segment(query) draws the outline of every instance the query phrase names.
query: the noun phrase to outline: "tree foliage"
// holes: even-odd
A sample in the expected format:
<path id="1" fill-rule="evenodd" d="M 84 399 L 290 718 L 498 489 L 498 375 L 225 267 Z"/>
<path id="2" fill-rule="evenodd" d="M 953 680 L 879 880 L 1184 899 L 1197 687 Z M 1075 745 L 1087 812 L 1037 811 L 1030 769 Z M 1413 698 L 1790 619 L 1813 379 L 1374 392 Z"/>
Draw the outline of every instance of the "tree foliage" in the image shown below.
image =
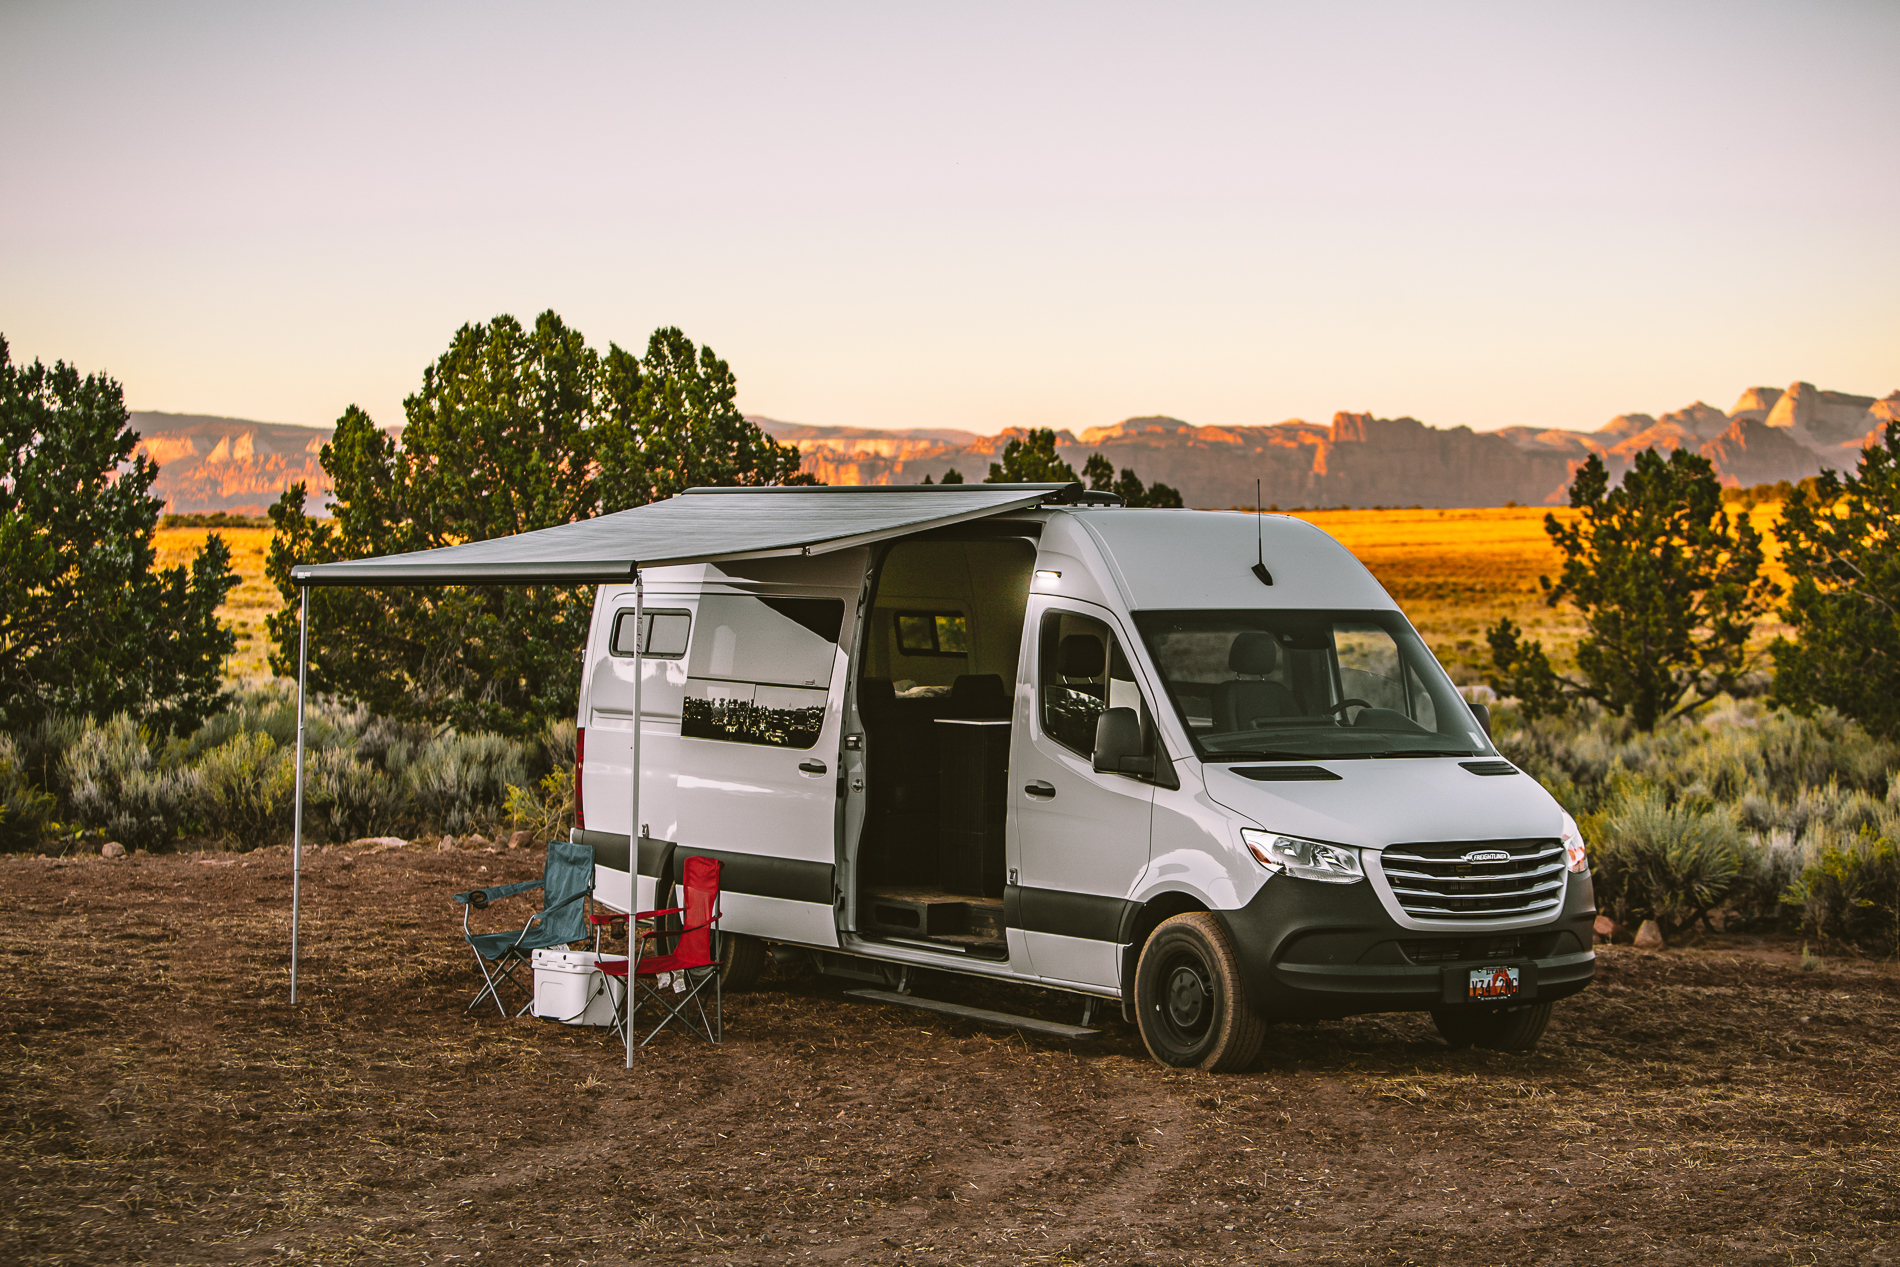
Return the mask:
<path id="1" fill-rule="evenodd" d="M 1012 438 L 1005 444 L 1000 463 L 992 463 L 986 483 L 1067 483 L 1079 481 L 1075 469 L 1058 455 L 1056 433 L 1052 428 L 1030 430 L 1021 438 Z M 1081 477 L 1092 491 L 1113 492 L 1129 507 L 1181 507 L 1184 503 L 1178 490 L 1161 483 L 1146 487 L 1133 470 L 1124 468 L 1117 480 L 1112 462 L 1099 451 L 1088 456 Z"/>
<path id="2" fill-rule="evenodd" d="M 1882 443 L 1866 448 L 1855 473 L 1844 479 L 1831 470 L 1791 492 L 1776 532 L 1793 585 L 1783 614 L 1797 636 L 1777 639 L 1770 648 L 1776 667 L 1774 691 L 1778 700 L 1804 713 L 1822 705 L 1832 707 L 1885 737 L 1900 733 L 1900 423 L 1888 422 Z"/>
<path id="3" fill-rule="evenodd" d="M 0 725 L 16 731 L 52 713 L 82 714 L 101 719 L 122 711 L 163 733 L 191 730 L 219 702 L 222 661 L 235 647 L 235 635 L 219 623 L 215 611 L 237 580 L 223 539 L 213 534 L 188 566 L 157 569 L 154 535 L 163 501 L 149 493 L 159 467 L 138 453 L 119 383 L 100 373 L 83 376 L 64 362 L 16 367 L 0 335 Z"/>
<path id="4" fill-rule="evenodd" d="M 1112 462 L 1104 455 L 1098 452 L 1090 455 L 1084 465 L 1083 474 L 1091 490 L 1111 492 L 1119 496 L 1125 506 L 1133 508 L 1183 508 L 1184 502 L 1179 490 L 1160 482 L 1146 487 L 1131 468 L 1123 468 L 1117 480 Z"/>
<path id="5" fill-rule="evenodd" d="M 307 515 L 302 486 L 291 488 L 270 512 L 276 528 L 268 569 L 286 603 L 270 620 L 275 671 L 295 674 L 298 607 L 291 566 L 427 549 L 540 529 L 665 498 L 695 485 L 800 483 L 798 450 L 778 444 L 738 413 L 735 378 L 725 362 L 672 327 L 655 331 L 642 358 L 613 345 L 601 355 L 549 311 L 529 329 L 510 316 L 463 327 L 404 404 L 406 423 L 400 446 L 355 405 L 346 410 L 319 458 L 335 492 L 333 519 Z M 380 715 L 522 735 L 573 712 L 592 589 L 551 586 L 312 590 L 311 687 L 361 701 Z"/>
<path id="6" fill-rule="evenodd" d="M 1069 483 L 1078 480 L 1075 471 L 1056 451 L 1056 434 L 1053 429 L 1042 428 L 1029 431 L 1021 438 L 1012 437 L 1005 445 L 1000 462 L 991 464 L 986 483 Z"/>
<path id="7" fill-rule="evenodd" d="M 1648 731 L 1666 716 L 1688 712 L 1735 686 L 1749 667 L 1746 644 L 1754 623 L 1779 591 L 1761 575 L 1762 545 L 1745 512 L 1731 526 L 1710 461 L 1679 448 L 1665 460 L 1652 449 L 1641 452 L 1619 486 L 1612 488 L 1601 457 L 1591 455 L 1570 487 L 1570 504 L 1582 513 L 1568 525 L 1547 514 L 1546 531 L 1565 557 L 1558 583 L 1540 577 L 1549 605 L 1567 601 L 1581 613 L 1588 631 L 1576 650 L 1581 681 L 1556 674 L 1539 642 L 1527 641 L 1508 618 L 1487 629 L 1495 666 L 1492 686 L 1520 699 L 1529 714 L 1561 710 L 1570 700 L 1589 697 Z"/>

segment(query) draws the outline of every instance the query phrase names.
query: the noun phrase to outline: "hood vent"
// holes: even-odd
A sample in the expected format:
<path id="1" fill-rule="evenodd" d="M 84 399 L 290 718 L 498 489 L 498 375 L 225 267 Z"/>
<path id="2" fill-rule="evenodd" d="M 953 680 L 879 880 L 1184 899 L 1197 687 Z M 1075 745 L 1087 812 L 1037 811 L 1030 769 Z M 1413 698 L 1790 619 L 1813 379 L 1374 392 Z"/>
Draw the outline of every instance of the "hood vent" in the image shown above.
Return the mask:
<path id="1" fill-rule="evenodd" d="M 1342 776 L 1322 767 L 1311 765 L 1263 766 L 1231 767 L 1233 773 L 1250 780 L 1264 782 L 1333 781 L 1341 780 Z"/>
<path id="2" fill-rule="evenodd" d="M 1518 768 L 1508 761 L 1498 760 L 1487 760 L 1485 761 L 1470 761 L 1460 762 L 1461 768 L 1476 775 L 1485 776 L 1497 776 L 1519 774 Z"/>

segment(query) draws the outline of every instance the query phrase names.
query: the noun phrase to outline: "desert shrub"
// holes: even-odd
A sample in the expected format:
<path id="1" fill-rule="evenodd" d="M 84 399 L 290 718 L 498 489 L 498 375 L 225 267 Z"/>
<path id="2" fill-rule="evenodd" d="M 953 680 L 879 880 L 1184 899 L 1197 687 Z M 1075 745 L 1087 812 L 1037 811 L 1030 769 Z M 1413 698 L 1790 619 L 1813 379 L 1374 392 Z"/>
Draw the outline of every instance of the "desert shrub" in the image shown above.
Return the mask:
<path id="1" fill-rule="evenodd" d="M 370 761 L 358 759 L 349 748 L 325 748 L 306 755 L 306 832 L 333 841 L 345 841 L 373 835 L 407 834 L 412 824 L 408 797 L 399 781 Z"/>
<path id="2" fill-rule="evenodd" d="M 1828 829 L 1820 833 L 1811 850 L 1811 857 L 1787 892 L 1784 901 L 1801 912 L 1804 926 L 1825 942 L 1839 944 L 1863 953 L 1900 954 L 1900 847 L 1893 838 L 1864 829 L 1851 834 Z"/>
<path id="3" fill-rule="evenodd" d="M 419 822 L 456 834 L 493 826 L 502 816 L 509 786 L 529 784 L 529 761 L 523 745 L 500 735 L 444 733 L 430 741 L 405 766 L 402 777 Z"/>
<path id="4" fill-rule="evenodd" d="M 131 847 L 159 851 L 173 846 L 198 794 L 199 771 L 177 765 L 174 754 L 154 750 L 153 734 L 122 713 L 99 725 L 87 725 L 62 757 L 62 780 L 73 821 L 80 827 Z"/>
<path id="5" fill-rule="evenodd" d="M 290 834 L 294 804 L 294 755 L 261 731 L 245 731 L 204 755 L 197 767 L 201 779 L 197 801 L 203 822 L 215 837 L 239 849 L 248 850 L 283 841 Z"/>
<path id="6" fill-rule="evenodd" d="M 510 827 L 532 831 L 537 840 L 565 838 L 573 825 L 574 809 L 573 769 L 576 744 L 576 724 L 572 721 L 563 719 L 550 722 L 541 735 L 539 745 L 540 769 L 545 771 L 537 783 L 530 779 L 519 785 L 507 786 L 503 815 Z"/>
<path id="7" fill-rule="evenodd" d="M 402 721 L 386 717 L 375 717 L 367 723 L 357 741 L 355 751 L 358 758 L 370 762 L 399 780 L 416 756 L 428 747 L 436 735 L 435 729 L 427 723 Z"/>
<path id="8" fill-rule="evenodd" d="M 576 754 L 577 732 L 576 722 L 570 718 L 551 721 L 541 736 L 541 749 L 548 771 L 559 771 L 566 770 L 571 776 Z"/>
<path id="9" fill-rule="evenodd" d="M 56 798 L 38 789 L 23 773 L 13 741 L 8 736 L 0 735 L 0 852 L 27 852 L 36 849 L 52 821 L 56 808 Z"/>
<path id="10" fill-rule="evenodd" d="M 549 771 L 536 787 L 508 786 L 504 808 L 505 818 L 511 827 L 530 831 L 537 841 L 565 839 L 574 823 L 574 792 L 573 773 L 570 769 Z"/>
<path id="11" fill-rule="evenodd" d="M 265 734 L 280 748 L 295 749 L 298 711 L 294 686 L 276 682 L 238 692 L 228 709 L 210 718 L 190 737 L 186 754 L 192 758 L 218 748 L 239 734 Z M 306 700 L 305 717 L 306 752 L 354 744 L 371 719 L 365 709 L 345 706 L 330 697 L 312 696 Z"/>
<path id="12" fill-rule="evenodd" d="M 1709 913 L 1747 884 L 1755 861 L 1746 850 L 1729 810 L 1703 801 L 1670 803 L 1662 791 L 1648 785 L 1621 786 L 1612 804 L 1592 818 L 1587 834 L 1596 843 L 1593 867 L 1599 905 L 1611 910 L 1623 921 L 1654 918 L 1668 931 L 1679 931 L 1707 918 Z"/>
<path id="13" fill-rule="evenodd" d="M 65 755 L 80 739 L 92 724 L 84 715 L 50 714 L 8 736 L 16 754 L 14 761 L 19 775 L 43 793 L 52 795 L 63 808 L 66 804 Z"/>

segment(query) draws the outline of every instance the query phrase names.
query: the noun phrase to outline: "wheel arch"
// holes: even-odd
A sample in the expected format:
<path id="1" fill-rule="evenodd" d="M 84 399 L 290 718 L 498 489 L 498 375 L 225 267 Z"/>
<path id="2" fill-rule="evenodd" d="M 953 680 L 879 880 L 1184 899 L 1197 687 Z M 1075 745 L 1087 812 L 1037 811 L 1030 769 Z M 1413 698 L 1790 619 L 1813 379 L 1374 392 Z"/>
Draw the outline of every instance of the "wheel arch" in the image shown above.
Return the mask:
<path id="1" fill-rule="evenodd" d="M 1188 892 L 1170 890 L 1154 895 L 1143 903 L 1129 905 L 1124 915 L 1120 939 L 1122 950 L 1121 975 L 1121 1003 L 1124 1020 L 1135 1024 L 1136 1016 L 1134 996 L 1136 971 L 1142 947 L 1160 924 L 1177 915 L 1210 909 L 1203 901 Z"/>

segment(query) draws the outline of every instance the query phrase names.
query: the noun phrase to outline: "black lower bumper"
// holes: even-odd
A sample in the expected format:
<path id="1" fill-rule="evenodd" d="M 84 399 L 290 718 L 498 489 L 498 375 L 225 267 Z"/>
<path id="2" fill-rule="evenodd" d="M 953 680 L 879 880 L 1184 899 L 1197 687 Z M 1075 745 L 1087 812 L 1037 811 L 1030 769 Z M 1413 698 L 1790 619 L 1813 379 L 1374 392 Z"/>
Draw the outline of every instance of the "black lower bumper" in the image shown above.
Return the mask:
<path id="1" fill-rule="evenodd" d="M 1471 969 L 1509 964 L 1519 970 L 1518 1002 L 1543 1002 L 1585 990 L 1594 976 L 1593 926 L 1596 913 L 1589 875 L 1570 875 L 1564 907 L 1547 922 L 1528 929 L 1492 933 L 1462 929 L 1428 933 L 1401 928 L 1387 913 L 1369 883 L 1330 885 L 1279 875 L 1268 881 L 1245 908 L 1217 912 L 1239 954 L 1251 1001 L 1270 1019 L 1307 1019 L 1391 1011 L 1415 1011 L 1466 1003 Z"/>

